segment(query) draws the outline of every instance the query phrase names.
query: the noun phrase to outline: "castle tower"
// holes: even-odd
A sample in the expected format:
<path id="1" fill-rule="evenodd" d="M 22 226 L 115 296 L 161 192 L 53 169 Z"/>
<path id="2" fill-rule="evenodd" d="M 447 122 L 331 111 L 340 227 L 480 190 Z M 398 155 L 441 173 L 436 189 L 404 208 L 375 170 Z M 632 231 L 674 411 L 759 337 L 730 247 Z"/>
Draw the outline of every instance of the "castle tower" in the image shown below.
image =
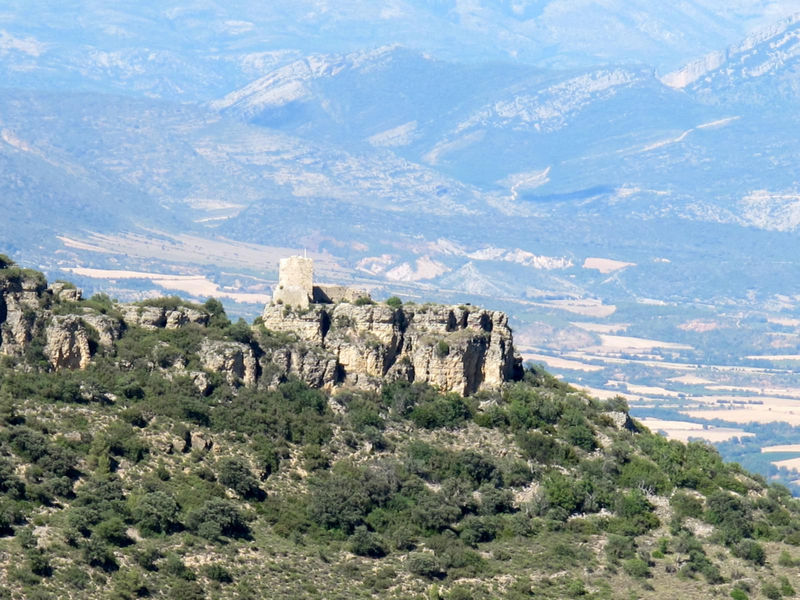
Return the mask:
<path id="1" fill-rule="evenodd" d="M 299 256 L 292 256 L 280 259 L 278 284 L 274 291 L 273 302 L 306 309 L 313 300 L 313 259 Z"/>

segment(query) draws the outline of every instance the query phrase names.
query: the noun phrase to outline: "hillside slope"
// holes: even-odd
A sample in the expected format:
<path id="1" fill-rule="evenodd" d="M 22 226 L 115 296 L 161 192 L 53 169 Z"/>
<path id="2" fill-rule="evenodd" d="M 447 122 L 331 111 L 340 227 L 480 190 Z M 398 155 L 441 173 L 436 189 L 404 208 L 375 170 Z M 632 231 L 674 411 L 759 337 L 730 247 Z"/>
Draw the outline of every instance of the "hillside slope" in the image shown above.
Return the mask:
<path id="1" fill-rule="evenodd" d="M 84 301 L 67 283 L 48 286 L 41 275 L 3 262 L 0 269 L 2 339 L 0 369 L 0 590 L 8 598 L 371 598 L 626 598 L 791 597 L 799 584 L 800 504 L 785 490 L 722 460 L 706 444 L 669 442 L 630 420 L 623 399 L 599 402 L 538 370 L 526 370 L 523 380 L 465 397 L 406 382 L 386 382 L 379 391 L 345 388 L 332 395 L 293 379 L 260 383 L 236 375 L 235 361 L 207 356 L 208 345 L 281 349 L 296 342 L 295 335 L 228 321 L 217 302 L 193 306 L 172 297 L 132 308 L 99 295 Z M 73 337 L 53 339 L 53 322 Z M 106 327 L 114 319 L 128 323 L 118 329 Z M 21 319 L 9 308 L 24 303 Z M 77 331 L 89 332 L 84 349 Z M 86 361 L 69 348 L 89 351 Z"/>

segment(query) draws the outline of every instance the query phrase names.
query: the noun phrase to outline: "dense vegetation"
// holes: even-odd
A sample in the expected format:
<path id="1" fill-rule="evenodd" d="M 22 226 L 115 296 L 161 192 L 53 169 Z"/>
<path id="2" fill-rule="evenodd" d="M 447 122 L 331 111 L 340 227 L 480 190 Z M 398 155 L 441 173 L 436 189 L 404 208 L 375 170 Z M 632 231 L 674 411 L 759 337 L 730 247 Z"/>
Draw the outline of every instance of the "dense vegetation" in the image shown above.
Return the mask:
<path id="1" fill-rule="evenodd" d="M 702 443 L 680 444 L 647 432 L 628 418 L 625 400 L 597 401 L 534 368 L 519 383 L 467 398 L 408 383 L 386 383 L 380 391 L 342 390 L 332 396 L 291 379 L 273 389 L 243 386 L 213 372 L 202 394 L 186 372 L 201 368 L 196 355 L 203 338 L 281 341 L 262 327 L 229 322 L 217 301 L 194 307 L 212 315 L 208 328 L 190 324 L 174 330 L 129 328 L 112 348 L 100 348 L 86 370 L 53 372 L 39 359 L 2 357 L 0 365 L 0 598 L 370 598 L 626 598 L 791 597 L 800 583 L 794 569 L 800 562 L 800 504 L 785 490 L 722 460 L 714 449 Z M 96 297 L 61 310 L 115 310 L 108 298 Z"/>

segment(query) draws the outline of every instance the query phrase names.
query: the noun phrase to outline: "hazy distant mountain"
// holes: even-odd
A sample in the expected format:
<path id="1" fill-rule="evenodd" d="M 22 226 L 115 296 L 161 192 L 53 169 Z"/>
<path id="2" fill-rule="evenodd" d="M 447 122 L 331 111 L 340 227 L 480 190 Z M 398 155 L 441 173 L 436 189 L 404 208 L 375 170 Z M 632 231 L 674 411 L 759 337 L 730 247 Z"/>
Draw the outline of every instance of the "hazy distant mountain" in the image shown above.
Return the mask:
<path id="1" fill-rule="evenodd" d="M 709 104 L 744 104 L 755 105 L 787 102 L 795 106 L 800 94 L 800 15 L 795 15 L 755 34 L 724 51 L 713 52 L 662 78 L 665 83 L 678 89 L 684 89 L 698 99 Z"/>
<path id="2" fill-rule="evenodd" d="M 15 258 L 53 273 L 77 266 L 183 271 L 194 269 L 235 286 L 244 272 L 266 289 L 276 255 L 301 248 L 325 257 L 323 277 L 352 279 L 379 292 L 489 303 L 556 328 L 569 326 L 568 318 L 612 315 L 683 336 L 675 325 L 689 305 L 696 311 L 737 310 L 749 315 L 775 309 L 800 316 L 800 300 L 786 299 L 800 224 L 800 196 L 794 166 L 800 162 L 797 113 L 798 21 L 787 16 L 797 5 L 742 1 L 733 5 L 694 1 L 680 4 L 626 3 L 342 2 L 334 9 L 315 2 L 140 4 L 101 9 L 90 3 L 21 3 L 0 12 L 0 187 L 0 239 Z M 253 257 L 239 270 L 245 242 Z M 224 262 L 217 244 L 227 244 Z"/>
<path id="3" fill-rule="evenodd" d="M 103 6 L 84 0 L 59 2 L 14 0 L 0 10 L 0 70 L 4 86 L 40 89 L 112 91 L 186 101 L 207 100 L 220 96 L 275 68 L 312 54 L 354 52 L 396 43 L 451 61 L 477 64 L 489 61 L 556 67 L 587 68 L 595 65 L 637 62 L 665 74 L 700 56 L 737 42 L 753 31 L 800 11 L 800 0 L 739 0 L 733 3 L 716 0 L 694 0 L 678 3 L 655 3 L 648 0 L 596 2 L 567 0 L 465 1 L 396 0 L 378 3 L 362 0 L 341 0 L 334 5 L 318 0 L 278 0 L 266 3 L 243 0 L 225 2 L 198 0 L 165 2 L 152 0 Z"/>

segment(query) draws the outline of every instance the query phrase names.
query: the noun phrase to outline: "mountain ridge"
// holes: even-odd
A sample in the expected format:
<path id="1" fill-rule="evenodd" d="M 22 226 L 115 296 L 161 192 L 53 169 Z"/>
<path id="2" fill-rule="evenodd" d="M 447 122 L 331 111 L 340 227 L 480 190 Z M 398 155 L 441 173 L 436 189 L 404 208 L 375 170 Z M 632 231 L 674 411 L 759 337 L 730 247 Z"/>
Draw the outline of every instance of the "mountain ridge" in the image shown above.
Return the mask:
<path id="1" fill-rule="evenodd" d="M 48 284 L 40 272 L 19 268 L 0 255 L 2 338 L 0 366 L 0 560 L 3 585 L 15 597 L 116 597 L 214 598 L 273 597 L 348 598 L 429 596 L 441 600 L 539 597 L 608 600 L 630 597 L 659 598 L 676 589 L 687 599 L 722 593 L 741 600 L 759 594 L 772 598 L 791 597 L 799 583 L 800 503 L 784 488 L 727 463 L 707 444 L 668 442 L 632 419 L 622 397 L 600 402 L 535 368 L 527 368 L 521 378 L 465 397 L 407 381 L 386 382 L 378 391 L 349 388 L 330 395 L 291 378 L 268 389 L 255 385 L 254 364 L 240 354 L 257 340 L 263 349 L 279 353 L 295 344 L 292 334 L 229 321 L 218 301 L 193 306 L 175 298 L 162 298 L 137 306 L 116 304 L 101 294 L 87 300 L 68 282 Z M 314 326 L 313 311 L 282 322 L 299 328 L 303 316 Z M 38 330 L 37 320 L 50 313 L 49 332 Z"/>

